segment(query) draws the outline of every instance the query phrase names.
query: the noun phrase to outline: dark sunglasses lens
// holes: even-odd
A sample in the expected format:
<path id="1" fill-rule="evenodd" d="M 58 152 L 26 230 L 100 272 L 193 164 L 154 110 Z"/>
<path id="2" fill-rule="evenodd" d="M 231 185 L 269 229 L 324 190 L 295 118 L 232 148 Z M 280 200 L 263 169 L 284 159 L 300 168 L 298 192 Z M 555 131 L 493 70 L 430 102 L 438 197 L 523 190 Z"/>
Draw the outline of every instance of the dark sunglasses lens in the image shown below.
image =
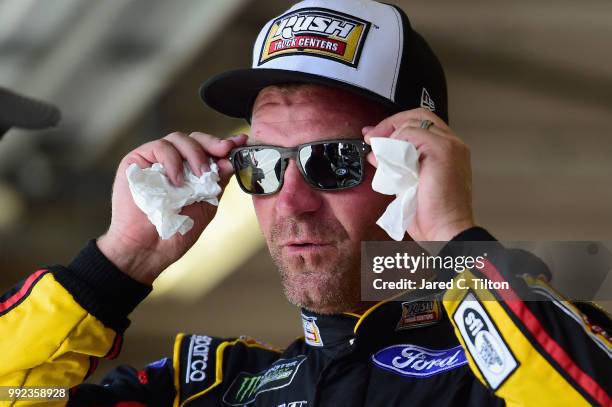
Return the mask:
<path id="1" fill-rule="evenodd" d="M 250 193 L 255 194 L 262 194 L 275 192 L 280 186 L 281 157 L 280 152 L 273 149 L 265 148 L 250 148 L 238 151 L 234 158 L 237 179 L 243 188 Z"/>
<path id="2" fill-rule="evenodd" d="M 363 177 L 363 168 L 359 146 L 353 143 L 333 142 L 310 145 L 302 147 L 299 152 L 299 160 L 309 182 L 314 186 L 321 189 L 335 189 L 351 187 L 359 184 Z"/>

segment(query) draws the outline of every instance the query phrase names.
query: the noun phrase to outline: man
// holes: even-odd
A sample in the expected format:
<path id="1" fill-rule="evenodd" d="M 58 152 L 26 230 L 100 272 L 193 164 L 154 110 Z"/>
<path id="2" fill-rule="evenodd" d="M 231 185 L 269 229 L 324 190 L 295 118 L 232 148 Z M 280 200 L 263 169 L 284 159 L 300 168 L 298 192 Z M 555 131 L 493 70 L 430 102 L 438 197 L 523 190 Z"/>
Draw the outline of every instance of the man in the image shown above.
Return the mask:
<path id="1" fill-rule="evenodd" d="M 330 406 L 459 405 L 610 405 L 610 342 L 604 331 L 582 320 L 583 313 L 563 299 L 528 304 L 513 296 L 506 302 L 480 301 L 486 290 L 450 289 L 440 297 L 369 304 L 360 299 L 359 270 L 361 241 L 389 239 L 375 223 L 392 199 L 371 190 L 376 161 L 368 147 L 371 137 L 388 137 L 413 143 L 421 154 L 417 211 L 407 233 L 416 241 L 494 241 L 484 229 L 475 227 L 471 206 L 469 150 L 448 126 L 444 77 L 439 63 L 423 39 L 410 28 L 406 15 L 395 7 L 370 1 L 306 0 L 265 25 L 255 44 L 253 68 L 221 74 L 203 85 L 202 96 L 209 105 L 229 115 L 251 120 L 251 136 L 239 135 L 223 141 L 205 133 L 174 133 L 135 149 L 122 160 L 115 179 L 111 225 L 105 235 L 90 243 L 67 268 L 58 266 L 36 272 L 2 300 L 0 326 L 12 336 L 2 340 L 3 353 L 10 357 L 0 368 L 1 385 L 70 387 L 72 405 Z M 242 190 L 252 194 L 257 216 L 272 256 L 279 269 L 287 299 L 301 308 L 304 336 L 279 352 L 248 338 L 221 339 L 203 335 L 178 335 L 171 358 L 162 359 L 138 371 L 127 366 L 110 373 L 101 385 L 80 384 L 96 366 L 99 357 L 116 357 L 131 310 L 150 292 L 150 285 L 160 272 L 183 255 L 214 216 L 215 207 L 197 203 L 182 210 L 196 221 L 190 233 L 163 241 L 131 199 L 124 170 L 134 162 L 142 168 L 162 162 L 172 183 L 181 186 L 183 161 L 198 175 L 207 170 L 209 157 L 216 158 L 224 186 L 234 170 Z M 511 296 L 541 282 L 529 277 L 515 277 L 509 252 L 494 243 L 485 268 L 464 271 L 466 278 L 483 277 L 512 284 Z M 314 166 L 328 165 L 327 171 L 311 171 L 310 158 L 315 157 Z M 605 317 L 590 309 L 590 314 L 606 323 Z M 333 157 L 342 157 L 350 173 Z M 332 183 L 329 169 L 337 175 Z"/>

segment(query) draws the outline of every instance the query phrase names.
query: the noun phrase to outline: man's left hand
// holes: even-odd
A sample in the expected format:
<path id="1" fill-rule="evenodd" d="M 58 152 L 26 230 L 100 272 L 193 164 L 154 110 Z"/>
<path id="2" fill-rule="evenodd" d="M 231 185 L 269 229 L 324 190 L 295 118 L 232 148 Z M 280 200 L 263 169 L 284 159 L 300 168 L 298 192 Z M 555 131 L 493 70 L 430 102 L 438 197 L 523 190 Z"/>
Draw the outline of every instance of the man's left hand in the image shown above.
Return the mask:
<path id="1" fill-rule="evenodd" d="M 428 109 L 419 108 L 398 113 L 383 120 L 374 127 L 364 127 L 363 132 L 366 142 L 370 143 L 370 137 L 388 137 L 411 142 L 420 154 L 420 171 L 417 195 L 417 208 L 415 216 L 408 230 L 409 235 L 416 241 L 448 241 L 461 232 L 475 225 L 472 208 L 470 151 L 468 147 L 448 126 L 445 122 Z M 419 128 L 424 120 L 432 121 L 434 125 L 427 129 Z M 367 158 L 372 165 L 377 166 L 375 156 L 371 152 Z"/>

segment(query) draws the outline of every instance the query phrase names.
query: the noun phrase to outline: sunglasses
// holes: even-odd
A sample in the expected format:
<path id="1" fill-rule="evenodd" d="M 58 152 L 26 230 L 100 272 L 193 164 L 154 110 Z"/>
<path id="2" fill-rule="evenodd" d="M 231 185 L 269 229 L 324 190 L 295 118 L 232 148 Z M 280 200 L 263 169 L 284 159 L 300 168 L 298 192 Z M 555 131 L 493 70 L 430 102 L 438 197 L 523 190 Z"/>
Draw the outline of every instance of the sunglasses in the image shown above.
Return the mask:
<path id="1" fill-rule="evenodd" d="M 316 189 L 328 191 L 345 189 L 357 186 L 363 181 L 365 170 L 365 157 L 371 150 L 370 146 L 362 140 L 339 139 L 333 140 L 313 142 L 289 148 L 267 145 L 256 145 L 237 148 L 231 151 L 229 158 L 233 165 L 238 182 L 242 190 L 249 194 L 256 195 L 268 195 L 276 193 L 282 188 L 285 172 L 290 158 L 294 158 L 301 174 L 310 186 Z"/>

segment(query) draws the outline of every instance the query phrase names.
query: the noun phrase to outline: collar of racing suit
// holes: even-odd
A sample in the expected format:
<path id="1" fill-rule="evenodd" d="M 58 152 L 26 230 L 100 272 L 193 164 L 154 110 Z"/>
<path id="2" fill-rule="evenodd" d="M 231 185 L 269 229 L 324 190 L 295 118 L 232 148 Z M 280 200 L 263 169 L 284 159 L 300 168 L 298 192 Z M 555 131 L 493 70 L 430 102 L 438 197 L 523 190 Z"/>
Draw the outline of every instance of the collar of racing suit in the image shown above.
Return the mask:
<path id="1" fill-rule="evenodd" d="M 401 332 L 437 323 L 446 318 L 439 299 L 435 297 L 408 301 L 402 301 L 396 300 L 379 302 L 367 310 L 363 314 L 347 313 L 332 315 L 322 315 L 302 309 L 301 314 L 304 333 L 304 340 L 309 346 L 330 350 L 339 346 L 358 342 L 363 347 L 381 348 L 386 341 L 393 342 L 392 336 L 387 333 Z"/>

